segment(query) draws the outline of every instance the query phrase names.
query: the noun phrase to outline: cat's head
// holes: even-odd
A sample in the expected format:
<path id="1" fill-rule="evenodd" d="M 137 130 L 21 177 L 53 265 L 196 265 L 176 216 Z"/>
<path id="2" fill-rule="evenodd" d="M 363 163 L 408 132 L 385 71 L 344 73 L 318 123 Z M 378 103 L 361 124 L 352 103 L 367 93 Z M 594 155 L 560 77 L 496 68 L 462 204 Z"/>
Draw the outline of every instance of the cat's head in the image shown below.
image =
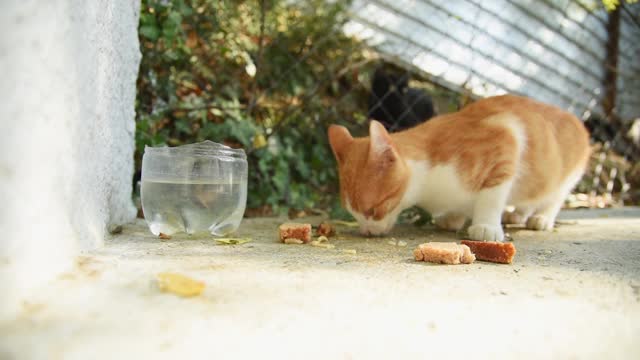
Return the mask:
<path id="1" fill-rule="evenodd" d="M 399 154 L 396 146 L 383 125 L 376 121 L 371 121 L 369 131 L 369 137 L 353 138 L 346 127 L 335 125 L 330 126 L 328 131 L 329 141 L 338 164 L 342 205 L 351 213 L 358 222 L 362 233 L 368 235 L 380 235 L 388 232 L 393 226 L 399 214 L 403 209 L 402 201 L 408 184 L 410 172 L 405 162 Z"/>

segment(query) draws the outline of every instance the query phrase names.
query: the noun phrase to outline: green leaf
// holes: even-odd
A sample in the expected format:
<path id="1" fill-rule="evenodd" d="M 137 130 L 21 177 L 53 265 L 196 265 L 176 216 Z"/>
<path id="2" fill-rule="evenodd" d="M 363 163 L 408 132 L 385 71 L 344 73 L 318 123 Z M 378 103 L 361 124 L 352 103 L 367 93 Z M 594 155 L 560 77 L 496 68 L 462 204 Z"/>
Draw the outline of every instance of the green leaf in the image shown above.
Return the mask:
<path id="1" fill-rule="evenodd" d="M 169 15 L 166 20 L 162 24 L 162 33 L 165 38 L 170 42 L 172 42 L 181 30 L 182 16 L 180 13 L 174 11 L 169 13 Z"/>
<path id="2" fill-rule="evenodd" d="M 286 171 L 280 170 L 282 171 L 278 171 L 273 177 L 272 180 L 279 194 L 284 194 L 287 188 L 287 184 L 289 183 L 289 176 L 288 171 Z"/>
<path id="3" fill-rule="evenodd" d="M 139 32 L 141 35 L 150 40 L 154 41 L 158 39 L 160 35 L 160 31 L 158 27 L 155 25 L 146 25 L 140 27 Z"/>
<path id="4" fill-rule="evenodd" d="M 251 239 L 245 238 L 216 238 L 215 240 L 220 243 L 226 245 L 236 245 L 251 242 Z"/>
<path id="5" fill-rule="evenodd" d="M 175 126 L 178 131 L 184 134 L 190 134 L 193 132 L 192 131 L 191 127 L 187 121 L 183 120 L 180 120 L 175 122 Z"/>

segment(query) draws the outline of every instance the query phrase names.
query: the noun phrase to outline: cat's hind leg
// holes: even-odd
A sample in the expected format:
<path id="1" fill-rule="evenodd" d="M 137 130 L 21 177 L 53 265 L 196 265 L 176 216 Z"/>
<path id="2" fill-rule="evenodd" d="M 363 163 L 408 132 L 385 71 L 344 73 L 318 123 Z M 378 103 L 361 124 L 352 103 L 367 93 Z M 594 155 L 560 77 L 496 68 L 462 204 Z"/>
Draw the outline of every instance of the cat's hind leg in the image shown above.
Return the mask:
<path id="1" fill-rule="evenodd" d="M 544 203 L 535 210 L 532 216 L 527 219 L 526 226 L 527 229 L 536 230 L 552 230 L 554 227 L 556 218 L 565 200 L 582 175 L 583 171 L 582 170 L 578 170 L 568 178 L 562 186 L 548 201 Z"/>
<path id="2" fill-rule="evenodd" d="M 501 224 L 502 214 L 506 206 L 507 199 L 511 190 L 513 183 L 512 179 L 491 188 L 484 189 L 479 192 L 474 205 L 472 224 L 468 230 L 469 236 L 472 240 L 491 241 L 504 241 L 504 233 Z"/>
<path id="3" fill-rule="evenodd" d="M 526 228 L 532 230 L 551 230 L 554 228 L 555 220 L 564 200 L 562 201 L 557 201 L 544 207 L 537 211 L 531 216 L 527 219 L 526 224 Z"/>
<path id="4" fill-rule="evenodd" d="M 464 225 L 466 221 L 466 217 L 463 215 L 455 213 L 449 213 L 435 218 L 434 223 L 437 227 L 444 230 L 453 231 L 457 231 L 461 229 Z"/>
<path id="5" fill-rule="evenodd" d="M 546 230 L 548 231 L 553 230 L 555 224 L 555 220 L 563 204 L 568 192 L 565 192 L 564 194 L 551 202 L 543 206 L 534 212 L 533 215 L 528 218 L 526 222 L 526 228 L 532 230 Z"/>
<path id="6" fill-rule="evenodd" d="M 512 211 L 504 211 L 502 215 L 502 224 L 526 224 L 528 219 L 533 212 L 533 209 L 528 207 L 517 207 Z"/>

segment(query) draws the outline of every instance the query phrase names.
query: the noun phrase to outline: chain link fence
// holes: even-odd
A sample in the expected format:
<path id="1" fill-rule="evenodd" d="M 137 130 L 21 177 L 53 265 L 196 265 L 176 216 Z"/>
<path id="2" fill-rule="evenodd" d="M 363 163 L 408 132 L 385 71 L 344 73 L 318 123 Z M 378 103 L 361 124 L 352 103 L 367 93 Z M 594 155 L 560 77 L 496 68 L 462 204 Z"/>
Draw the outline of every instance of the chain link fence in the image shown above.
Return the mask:
<path id="1" fill-rule="evenodd" d="M 403 130 L 436 115 L 455 111 L 478 98 L 507 93 L 523 94 L 565 108 L 584 120 L 592 134 L 593 154 L 588 172 L 566 204 L 570 207 L 599 207 L 640 203 L 640 96 L 640 45 L 636 40 L 640 34 L 639 5 L 624 4 L 617 12 L 619 22 L 616 29 L 600 1 L 538 0 L 464 0 L 450 2 L 412 0 L 328 1 L 150 1 L 143 1 L 140 33 L 144 56 L 138 87 L 138 145 L 160 143 L 176 144 L 208 137 L 223 138 L 228 145 L 242 147 L 248 152 L 255 188 L 250 190 L 250 208 L 261 209 L 279 204 L 299 208 L 323 202 L 320 194 L 337 194 L 335 171 L 326 139 L 326 128 L 331 122 L 346 125 L 356 135 L 365 135 L 369 118 L 380 120 L 391 131 Z M 164 24 L 173 18 L 178 24 L 176 39 L 168 39 L 182 47 L 168 61 Z M 614 38 L 618 49 L 610 48 Z M 154 34 L 153 25 L 162 29 Z M 172 13 L 182 13 L 180 20 Z"/>

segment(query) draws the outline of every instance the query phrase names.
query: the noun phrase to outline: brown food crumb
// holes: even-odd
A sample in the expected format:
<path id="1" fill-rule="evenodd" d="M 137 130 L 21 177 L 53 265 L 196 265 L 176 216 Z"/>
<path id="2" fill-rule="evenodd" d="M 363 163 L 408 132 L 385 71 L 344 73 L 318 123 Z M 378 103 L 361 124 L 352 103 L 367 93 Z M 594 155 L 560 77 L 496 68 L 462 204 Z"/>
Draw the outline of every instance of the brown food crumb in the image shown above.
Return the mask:
<path id="1" fill-rule="evenodd" d="M 311 238 L 311 225 L 307 223 L 284 223 L 279 226 L 279 237 L 280 241 L 285 242 L 286 239 L 297 239 L 305 243 L 310 242 Z"/>
<path id="2" fill-rule="evenodd" d="M 449 242 L 427 242 L 429 243 L 420 244 L 414 251 L 414 256 L 417 261 L 421 261 L 445 264 L 469 264 L 475 262 L 475 257 L 468 246 Z"/>
<path id="3" fill-rule="evenodd" d="M 463 240 L 461 243 L 468 246 L 475 255 L 478 260 L 507 264 L 511 264 L 516 253 L 516 249 L 513 243 L 490 242 Z"/>
<path id="4" fill-rule="evenodd" d="M 335 230 L 331 223 L 325 221 L 325 222 L 320 223 L 317 228 L 316 232 L 318 236 L 325 236 L 327 237 L 332 236 L 335 234 Z"/>
<path id="5" fill-rule="evenodd" d="M 163 232 L 159 233 L 158 237 L 161 239 L 166 240 L 171 239 L 171 236 L 163 233 L 161 233 Z"/>

